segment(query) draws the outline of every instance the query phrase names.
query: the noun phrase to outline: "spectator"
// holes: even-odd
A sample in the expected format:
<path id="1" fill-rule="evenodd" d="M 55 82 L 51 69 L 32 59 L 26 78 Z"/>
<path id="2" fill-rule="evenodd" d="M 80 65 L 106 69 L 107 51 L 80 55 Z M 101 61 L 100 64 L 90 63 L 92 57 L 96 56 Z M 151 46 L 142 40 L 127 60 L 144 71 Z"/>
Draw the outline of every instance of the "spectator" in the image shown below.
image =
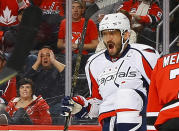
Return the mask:
<path id="1" fill-rule="evenodd" d="M 148 100 L 147 113 L 147 121 L 148 123 L 147 130 L 158 131 L 179 131 L 179 123 L 178 125 L 179 117 L 179 113 L 178 115 L 179 109 L 178 103 L 179 97 L 179 88 L 178 84 L 179 80 L 179 51 L 175 53 L 169 54 L 164 56 L 159 59 L 153 71 L 150 85 L 149 90 Z"/>
<path id="2" fill-rule="evenodd" d="M 17 20 L 18 10 L 19 10 L 23 8 L 25 8 L 30 5 L 29 1 L 27 0 L 0 0 L 0 49 L 4 51 L 3 42 L 3 38 L 4 34 L 8 29 L 9 31 L 9 27 L 13 26 L 18 24 L 18 18 Z"/>
<path id="3" fill-rule="evenodd" d="M 145 115 L 146 109 L 147 89 L 150 82 L 151 73 L 156 63 L 159 56 L 158 52 L 151 47 L 146 45 L 138 44 L 128 44 L 130 33 L 130 22 L 128 18 L 122 13 L 116 13 L 112 14 L 109 14 L 104 17 L 100 23 L 99 30 L 101 34 L 101 38 L 104 42 L 107 48 L 106 50 L 97 53 L 93 55 L 89 58 L 85 68 L 87 78 L 90 92 L 90 96 L 86 99 L 81 96 L 71 97 L 73 98 L 65 97 L 62 102 L 65 107 L 62 107 L 63 115 L 68 116 L 68 111 L 73 111 L 70 113 L 78 117 L 89 116 L 90 118 L 97 117 L 102 126 L 102 131 L 146 131 L 146 117 Z"/>
<path id="4" fill-rule="evenodd" d="M 52 118 L 53 124 L 63 124 L 63 120 L 64 121 L 60 116 L 60 100 L 64 95 L 65 91 L 64 84 L 64 74 L 63 76 L 65 65 L 56 60 L 53 52 L 49 46 L 45 46 L 40 50 L 39 50 L 37 59 L 35 63 L 34 63 L 32 67 L 29 71 L 25 73 L 25 76 L 31 78 L 34 82 L 35 93 L 37 96 L 40 95 L 46 100 L 50 107 L 50 111 Z"/>
<path id="5" fill-rule="evenodd" d="M 16 25 L 9 27 L 9 28 L 4 34 L 4 39 L 2 45 L 3 43 L 2 47 L 4 51 L 8 53 L 12 53 L 13 50 L 17 40 L 16 39 L 19 28 L 19 24 L 16 24 Z M 17 20 L 18 18 L 18 23 L 20 23 L 23 15 L 24 9 L 25 8 L 21 9 L 18 11 Z"/>
<path id="6" fill-rule="evenodd" d="M 104 15 L 108 14 L 115 13 L 120 5 L 122 4 L 123 0 L 82 0 L 83 2 L 84 3 L 85 3 L 87 9 L 90 5 L 91 5 L 95 3 L 98 5 L 99 9 L 91 18 L 98 27 L 99 22 L 101 21 L 104 16 Z"/>
<path id="7" fill-rule="evenodd" d="M 18 76 L 12 78 L 6 82 L 0 85 L 0 99 L 1 99 L 0 103 L 4 103 L 6 105 L 14 96 L 15 98 L 17 94 L 16 93 L 16 82 L 18 79 L 20 74 L 19 72 Z M 7 61 L 9 56 L 9 54 L 5 53 L 2 51 L 0 51 L 0 72 L 1 72 Z M 34 58 L 34 55 L 29 55 L 26 61 L 26 63 L 24 67 L 25 69 L 23 70 L 28 70 L 30 65 L 32 65 L 32 63 L 31 63 Z"/>
<path id="8" fill-rule="evenodd" d="M 1 111 L 1 114 L 5 114 L 7 116 L 8 120 L 8 124 L 15 124 L 20 125 L 27 124 L 42 125 L 51 124 L 51 117 L 49 111 L 49 107 L 45 100 L 40 96 L 36 97 L 34 94 L 34 90 L 33 83 L 30 79 L 24 78 L 18 82 L 18 97 L 12 99 L 8 104 L 6 108 L 6 112 Z"/>
<path id="9" fill-rule="evenodd" d="M 16 97 L 16 77 L 14 77 L 12 78 L 6 82 L 0 85 L 0 97 L 1 101 L 0 103 L 2 103 L 6 104 L 14 97 Z M 8 59 L 8 55 L 5 53 L 1 51 L 0 52 L 0 72 L 1 72 L 6 63 L 7 59 Z"/>
<path id="10" fill-rule="evenodd" d="M 83 26 L 85 19 L 83 18 L 82 17 L 83 12 L 82 11 L 83 7 L 81 2 L 78 0 L 73 0 L 72 5 L 72 43 L 73 57 L 73 62 L 77 61 L 76 60 L 76 55 L 78 52 L 78 43 L 79 45 L 81 41 L 82 29 L 83 31 Z M 98 33 L 97 28 L 93 21 L 90 19 L 88 22 L 88 24 L 85 39 L 84 45 L 82 53 L 83 54 L 82 59 L 82 63 L 86 63 L 86 61 L 88 57 L 88 53 L 95 50 L 98 43 Z M 65 36 L 66 26 L 65 28 L 66 19 L 64 19 L 61 24 L 60 26 L 58 38 L 57 46 L 61 51 L 62 49 L 62 53 L 64 53 L 65 43 Z M 81 69 L 80 73 L 81 72 L 84 71 L 84 67 L 80 67 Z"/>
<path id="11" fill-rule="evenodd" d="M 5 52 L 9 54 L 10 55 L 12 53 L 16 43 L 17 43 L 17 36 L 19 29 L 19 24 L 13 26 L 11 26 L 8 31 L 5 32 L 4 37 L 2 48 L 4 51 Z M 31 69 L 32 64 L 34 64 L 34 59 L 38 58 L 37 57 L 36 55 L 32 54 L 29 53 L 29 54 L 25 62 L 25 64 L 22 72 L 27 71 L 30 67 Z M 25 8 L 23 8 L 18 11 L 18 15 L 17 17 L 20 24 Z"/>
<path id="12" fill-rule="evenodd" d="M 155 47 L 155 29 L 157 25 L 160 20 L 162 15 L 162 11 L 157 3 L 157 2 L 149 0 L 127 0 L 129 1 L 124 1 L 124 3 L 120 6 L 118 10 L 124 10 L 128 12 L 129 12 L 132 17 L 132 29 L 133 29 L 138 33 L 137 40 L 138 43 L 143 43 L 148 44 L 153 47 Z"/>
<path id="13" fill-rule="evenodd" d="M 40 27 L 39 32 L 37 36 L 36 42 L 36 46 L 35 49 L 37 50 L 41 49 L 44 45 L 44 42 L 46 46 L 47 44 L 52 47 L 55 54 L 58 50 L 56 45 L 58 38 L 58 34 L 59 26 L 61 22 L 64 18 L 65 2 L 65 0 L 33 0 L 35 4 L 36 4 L 42 9 L 43 15 L 43 21 Z"/>
<path id="14" fill-rule="evenodd" d="M 81 0 L 83 4 L 88 8 L 90 5 L 92 5 L 92 4 L 96 3 L 100 9 L 101 9 L 109 5 L 111 5 L 115 3 L 120 2 L 121 0 L 110 0 L 109 2 L 108 0 Z M 123 0 L 122 1 L 123 1 Z"/>
<path id="15" fill-rule="evenodd" d="M 7 27 L 18 24 L 17 16 L 18 14 L 18 10 L 26 7 L 30 5 L 29 1 L 27 0 L 7 0 L 3 1 L 5 0 L 0 0 L 0 30 L 2 30 L 6 31 L 6 28 L 4 27 Z"/>

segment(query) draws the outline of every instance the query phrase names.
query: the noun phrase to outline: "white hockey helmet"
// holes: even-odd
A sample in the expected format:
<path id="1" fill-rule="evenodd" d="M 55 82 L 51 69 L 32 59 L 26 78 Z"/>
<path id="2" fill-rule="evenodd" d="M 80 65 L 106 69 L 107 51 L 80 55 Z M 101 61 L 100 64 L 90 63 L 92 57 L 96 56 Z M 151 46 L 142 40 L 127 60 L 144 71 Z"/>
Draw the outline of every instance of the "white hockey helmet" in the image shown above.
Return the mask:
<path id="1" fill-rule="evenodd" d="M 122 39 L 122 48 L 120 52 L 121 53 L 123 52 L 125 44 L 127 44 L 128 40 L 129 42 L 129 37 L 125 42 L 124 39 L 124 34 L 126 31 L 130 32 L 130 22 L 127 16 L 122 13 L 112 13 L 114 14 L 109 14 L 104 16 L 104 17 L 100 23 L 99 26 L 100 38 L 103 42 L 103 39 L 101 39 L 102 37 L 102 31 L 107 30 L 120 30 Z"/>
<path id="2" fill-rule="evenodd" d="M 129 31 L 130 29 L 130 22 L 128 18 L 122 13 L 112 13 L 114 14 L 109 14 L 104 16 L 104 17 L 100 23 L 99 26 L 99 30 L 100 32 L 106 30 L 116 30 L 114 29 L 119 30 L 121 31 L 121 34 L 126 31 Z"/>

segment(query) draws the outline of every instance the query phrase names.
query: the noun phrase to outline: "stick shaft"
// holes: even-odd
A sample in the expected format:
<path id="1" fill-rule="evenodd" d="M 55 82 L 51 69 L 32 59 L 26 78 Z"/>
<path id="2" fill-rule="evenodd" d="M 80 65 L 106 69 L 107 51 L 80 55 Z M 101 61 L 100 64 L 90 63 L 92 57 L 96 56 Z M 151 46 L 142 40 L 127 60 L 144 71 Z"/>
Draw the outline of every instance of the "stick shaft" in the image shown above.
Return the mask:
<path id="1" fill-rule="evenodd" d="M 79 46 L 77 57 L 75 68 L 73 77 L 72 86 L 71 90 L 70 97 L 73 97 L 74 88 L 75 88 L 77 83 L 79 72 L 80 64 L 81 62 L 82 52 L 84 45 L 84 43 L 86 32 L 88 21 L 90 19 L 85 19 L 85 21 L 83 27 L 81 42 Z M 66 117 L 64 128 L 64 131 L 67 131 L 68 129 L 69 124 L 71 120 L 71 113 L 70 111 L 69 116 Z"/>
<path id="2" fill-rule="evenodd" d="M 82 56 L 82 52 L 84 45 L 85 38 L 87 29 L 88 22 L 90 17 L 99 9 L 97 5 L 95 4 L 94 4 L 90 7 L 88 7 L 90 8 L 86 10 L 85 17 L 85 21 L 83 27 L 82 35 L 81 38 L 81 42 L 80 42 L 78 51 L 76 63 L 73 77 L 72 82 L 72 86 L 70 94 L 71 97 L 73 97 L 74 88 L 76 87 L 78 78 L 80 65 Z M 68 129 L 69 124 L 71 120 L 71 113 L 70 111 L 69 116 L 66 117 L 64 128 L 64 131 L 67 131 Z"/>

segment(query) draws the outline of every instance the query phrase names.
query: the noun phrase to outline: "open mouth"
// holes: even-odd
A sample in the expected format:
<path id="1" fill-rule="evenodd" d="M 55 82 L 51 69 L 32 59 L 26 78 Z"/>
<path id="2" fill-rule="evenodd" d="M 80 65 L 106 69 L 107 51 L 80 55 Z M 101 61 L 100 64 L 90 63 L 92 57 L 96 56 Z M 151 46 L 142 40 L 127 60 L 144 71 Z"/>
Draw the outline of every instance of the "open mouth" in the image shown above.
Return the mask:
<path id="1" fill-rule="evenodd" d="M 78 13 L 74 13 L 73 15 L 74 17 L 78 17 L 80 15 Z"/>
<path id="2" fill-rule="evenodd" d="M 109 49 L 113 49 L 114 47 L 114 43 L 109 43 L 108 46 Z"/>
<path id="3" fill-rule="evenodd" d="M 114 47 L 114 45 L 113 44 L 109 44 L 108 48 L 109 46 L 109 49 L 113 49 Z"/>
<path id="4" fill-rule="evenodd" d="M 45 64 L 49 63 L 47 62 L 49 61 L 44 61 Z"/>
<path id="5" fill-rule="evenodd" d="M 23 92 L 24 95 L 27 95 L 27 92 Z"/>

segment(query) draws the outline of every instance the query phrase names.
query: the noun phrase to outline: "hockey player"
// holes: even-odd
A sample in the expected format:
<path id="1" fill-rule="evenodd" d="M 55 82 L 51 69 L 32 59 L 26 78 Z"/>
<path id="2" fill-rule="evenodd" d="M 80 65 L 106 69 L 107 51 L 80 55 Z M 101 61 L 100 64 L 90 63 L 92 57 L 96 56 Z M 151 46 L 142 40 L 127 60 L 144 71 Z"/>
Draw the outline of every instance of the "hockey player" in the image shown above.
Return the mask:
<path id="1" fill-rule="evenodd" d="M 160 131 L 179 131 L 179 123 L 178 125 L 179 119 L 179 89 L 178 85 L 179 81 L 179 51 L 178 53 L 174 53 L 172 54 L 166 55 L 159 59 L 153 71 L 149 91 L 147 111 L 147 130 L 149 131 L 150 130 L 155 131 L 156 129 Z"/>
<path id="2" fill-rule="evenodd" d="M 151 73 L 156 63 L 159 56 L 157 52 L 151 47 L 146 45 L 138 44 L 128 44 L 130 33 L 130 23 L 128 18 L 124 14 L 120 13 L 116 13 L 114 14 L 109 14 L 104 17 L 100 23 L 99 28 L 100 33 L 101 37 L 105 44 L 107 49 L 99 52 L 95 54 L 89 58 L 85 69 L 89 87 L 90 91 L 90 97 L 86 99 L 81 96 L 77 96 L 72 98 L 66 97 L 63 99 L 62 104 L 64 105 L 63 110 L 64 110 L 63 115 L 67 116 L 69 111 L 76 116 L 84 116 L 84 111 L 88 111 L 86 116 L 92 117 L 98 117 L 99 121 L 102 125 L 102 131 L 146 131 L 146 126 L 145 119 L 143 119 L 141 115 L 145 118 L 145 115 L 141 113 L 145 110 L 147 90 L 147 87 L 150 81 Z"/>

